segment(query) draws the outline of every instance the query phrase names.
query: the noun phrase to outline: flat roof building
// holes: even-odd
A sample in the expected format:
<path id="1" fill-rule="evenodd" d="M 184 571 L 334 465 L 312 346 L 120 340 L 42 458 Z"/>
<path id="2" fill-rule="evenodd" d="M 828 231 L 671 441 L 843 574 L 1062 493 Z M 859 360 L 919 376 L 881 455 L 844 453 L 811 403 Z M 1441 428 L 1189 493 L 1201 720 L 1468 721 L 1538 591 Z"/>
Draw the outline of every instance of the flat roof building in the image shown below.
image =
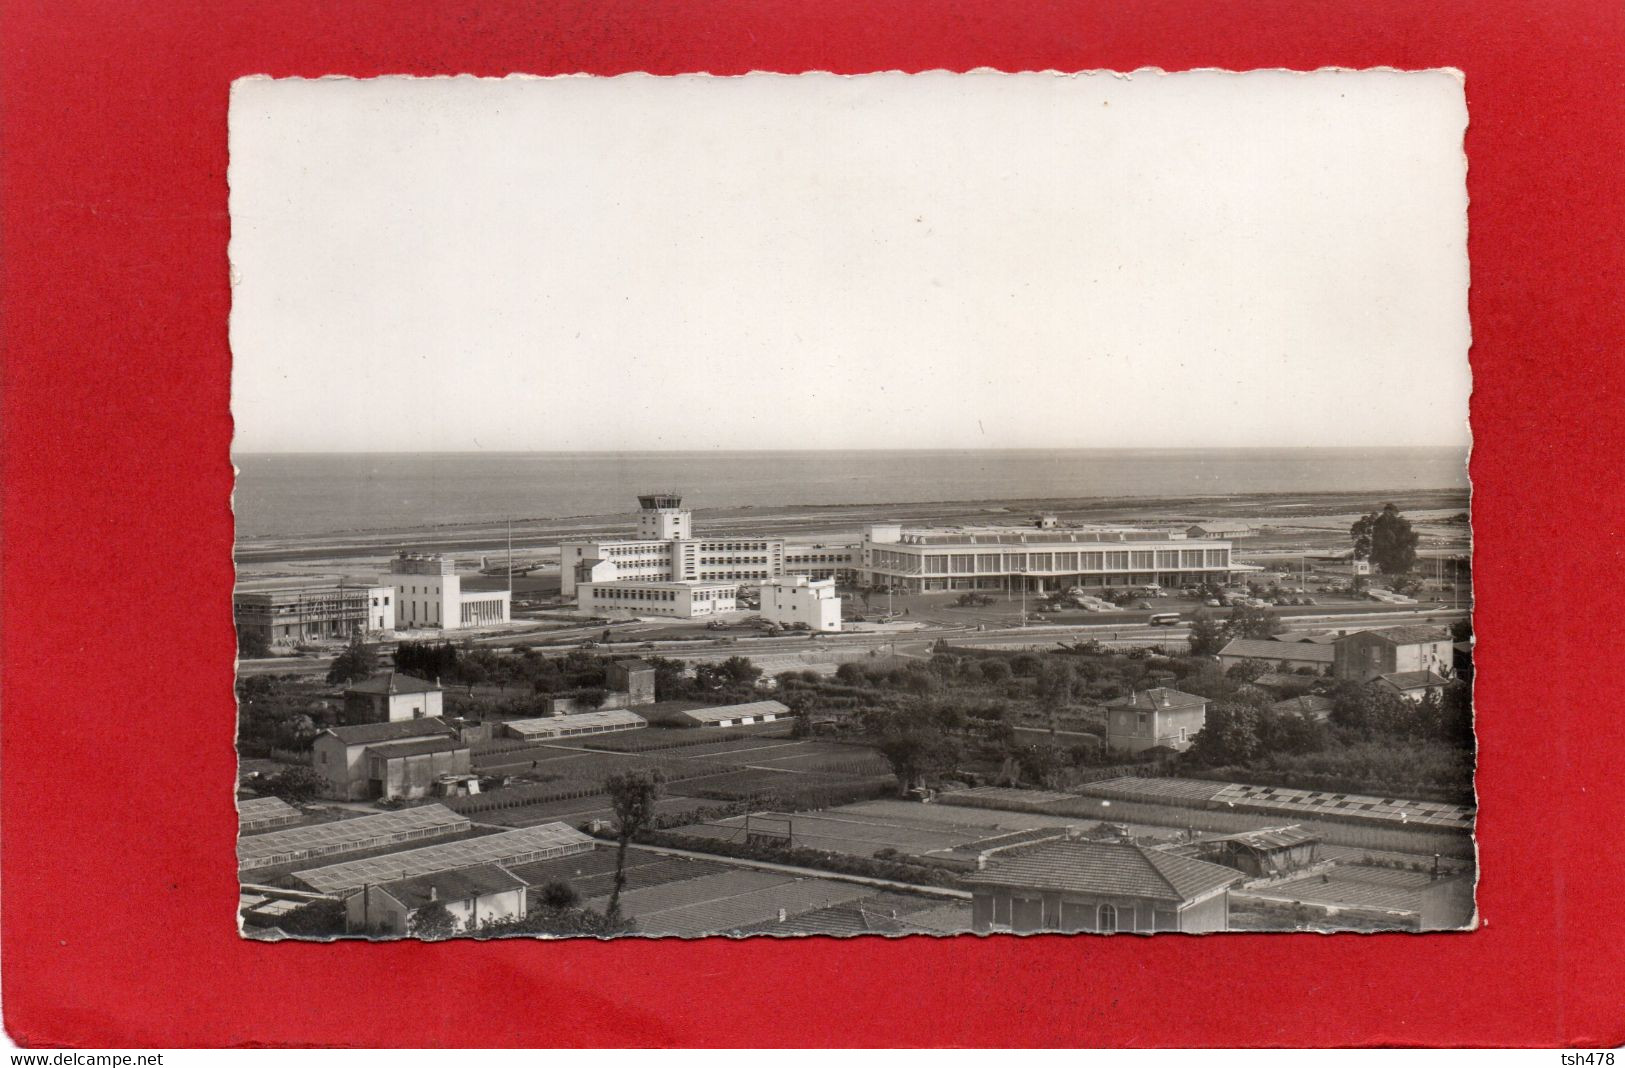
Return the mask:
<path id="1" fill-rule="evenodd" d="M 508 590 L 464 592 L 454 559 L 437 554 L 412 553 L 403 551 L 390 561 L 390 572 L 380 580 L 391 586 L 396 600 L 396 627 L 402 628 L 460 629 L 508 623 L 511 618 L 511 596 Z"/>
<path id="2" fill-rule="evenodd" d="M 1156 584 L 1166 587 L 1228 581 L 1236 569 L 1228 541 L 1207 541 L 1193 546 L 1183 536 L 1161 531 L 1119 528 L 1048 530 L 1012 527 L 937 529 L 908 529 L 892 524 L 870 525 L 861 544 L 860 581 L 918 592 L 969 590 L 1027 590 L 1033 592 L 1065 590 L 1070 587 L 1130 587 Z"/>
<path id="3" fill-rule="evenodd" d="M 594 615 L 623 614 L 637 616 L 654 616 L 690 619 L 738 611 L 739 585 L 738 581 L 696 581 L 618 580 L 579 583 L 576 588 L 577 606 L 580 611 Z"/>
<path id="4" fill-rule="evenodd" d="M 394 591 L 385 585 L 356 585 L 340 584 L 237 591 L 233 594 L 234 619 L 240 636 L 256 639 L 268 647 L 289 647 L 312 641 L 344 641 L 356 635 L 394 630 Z"/>
<path id="5" fill-rule="evenodd" d="M 841 600 L 836 594 L 834 579 L 813 580 L 805 576 L 788 576 L 763 583 L 760 589 L 760 615 L 769 622 L 783 626 L 803 625 L 816 632 L 839 632 L 841 628 Z"/>

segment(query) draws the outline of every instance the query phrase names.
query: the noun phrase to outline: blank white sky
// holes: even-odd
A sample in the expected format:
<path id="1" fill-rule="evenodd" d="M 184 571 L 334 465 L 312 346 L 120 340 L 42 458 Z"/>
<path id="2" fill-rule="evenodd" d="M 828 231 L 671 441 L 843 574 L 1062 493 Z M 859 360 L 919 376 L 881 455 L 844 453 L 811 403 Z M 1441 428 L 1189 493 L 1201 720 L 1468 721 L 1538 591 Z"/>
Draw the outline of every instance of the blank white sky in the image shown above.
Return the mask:
<path id="1" fill-rule="evenodd" d="M 231 110 L 234 407 L 238 451 L 1058 447 L 1467 444 L 1468 363 L 1464 95 L 1453 75 L 1325 72 L 1057 77 L 1031 74 L 510 79 L 246 80 L 234 86 Z"/>

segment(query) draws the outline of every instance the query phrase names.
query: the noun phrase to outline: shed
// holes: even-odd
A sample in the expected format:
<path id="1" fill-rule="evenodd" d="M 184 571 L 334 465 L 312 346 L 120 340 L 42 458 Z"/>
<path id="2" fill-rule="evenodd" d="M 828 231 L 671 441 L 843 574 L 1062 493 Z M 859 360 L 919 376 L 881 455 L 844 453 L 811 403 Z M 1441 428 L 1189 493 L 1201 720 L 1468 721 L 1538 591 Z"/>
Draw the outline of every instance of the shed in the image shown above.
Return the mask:
<path id="1" fill-rule="evenodd" d="M 670 714 L 669 718 L 671 722 L 693 727 L 727 727 L 772 722 L 790 715 L 789 707 L 775 699 L 738 704 L 708 707 L 678 711 Z"/>
<path id="2" fill-rule="evenodd" d="M 1203 858 L 1243 872 L 1254 878 L 1280 876 L 1309 866 L 1317 861 L 1322 839 L 1295 825 L 1234 834 L 1206 840 L 1200 843 Z"/>

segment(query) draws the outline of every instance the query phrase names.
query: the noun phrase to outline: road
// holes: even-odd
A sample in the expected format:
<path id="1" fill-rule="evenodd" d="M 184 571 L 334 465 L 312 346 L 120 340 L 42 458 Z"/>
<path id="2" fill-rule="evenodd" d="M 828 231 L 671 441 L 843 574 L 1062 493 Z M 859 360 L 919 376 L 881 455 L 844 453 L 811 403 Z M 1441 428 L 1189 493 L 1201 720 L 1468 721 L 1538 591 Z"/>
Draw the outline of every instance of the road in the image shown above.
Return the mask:
<path id="1" fill-rule="evenodd" d="M 612 629 L 622 639 L 598 650 L 625 655 L 648 653 L 692 663 L 713 661 L 737 654 L 770 664 L 777 661 L 783 665 L 772 670 L 813 669 L 881 649 L 902 656 L 929 656 L 930 645 L 941 637 L 957 645 L 1002 649 L 1053 648 L 1059 643 L 1095 640 L 1110 645 L 1182 644 L 1189 638 L 1189 625 L 1155 627 L 1143 622 L 1149 611 L 1115 613 L 1097 622 L 994 627 L 932 626 L 914 630 L 887 632 L 852 632 L 814 637 L 740 637 L 729 640 L 637 642 L 638 628 L 669 630 L 671 622 L 623 625 Z M 1401 608 L 1376 604 L 1276 609 L 1289 633 L 1425 623 L 1447 624 L 1467 617 L 1467 609 L 1435 604 Z M 547 650 L 561 654 L 588 640 L 597 640 L 605 628 L 601 624 L 541 632 L 511 632 L 474 636 L 475 644 L 509 646 L 542 637 L 568 640 Z M 238 667 L 241 675 L 276 673 L 315 674 L 325 672 L 333 656 L 244 660 Z M 381 659 L 393 653 L 393 642 L 375 647 Z M 1183 616 L 1195 610 L 1186 607 Z"/>

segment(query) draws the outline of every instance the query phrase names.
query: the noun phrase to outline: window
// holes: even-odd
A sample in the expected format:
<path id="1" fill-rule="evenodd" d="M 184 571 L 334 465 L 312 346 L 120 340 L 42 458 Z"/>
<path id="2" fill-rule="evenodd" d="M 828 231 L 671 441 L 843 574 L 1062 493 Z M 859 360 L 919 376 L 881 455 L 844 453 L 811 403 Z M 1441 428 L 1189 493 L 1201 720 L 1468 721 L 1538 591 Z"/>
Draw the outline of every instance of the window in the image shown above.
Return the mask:
<path id="1" fill-rule="evenodd" d="M 1118 932 L 1118 917 L 1116 907 L 1111 904 L 1103 904 L 1099 906 L 1097 927 L 1098 933 L 1111 934 Z"/>

